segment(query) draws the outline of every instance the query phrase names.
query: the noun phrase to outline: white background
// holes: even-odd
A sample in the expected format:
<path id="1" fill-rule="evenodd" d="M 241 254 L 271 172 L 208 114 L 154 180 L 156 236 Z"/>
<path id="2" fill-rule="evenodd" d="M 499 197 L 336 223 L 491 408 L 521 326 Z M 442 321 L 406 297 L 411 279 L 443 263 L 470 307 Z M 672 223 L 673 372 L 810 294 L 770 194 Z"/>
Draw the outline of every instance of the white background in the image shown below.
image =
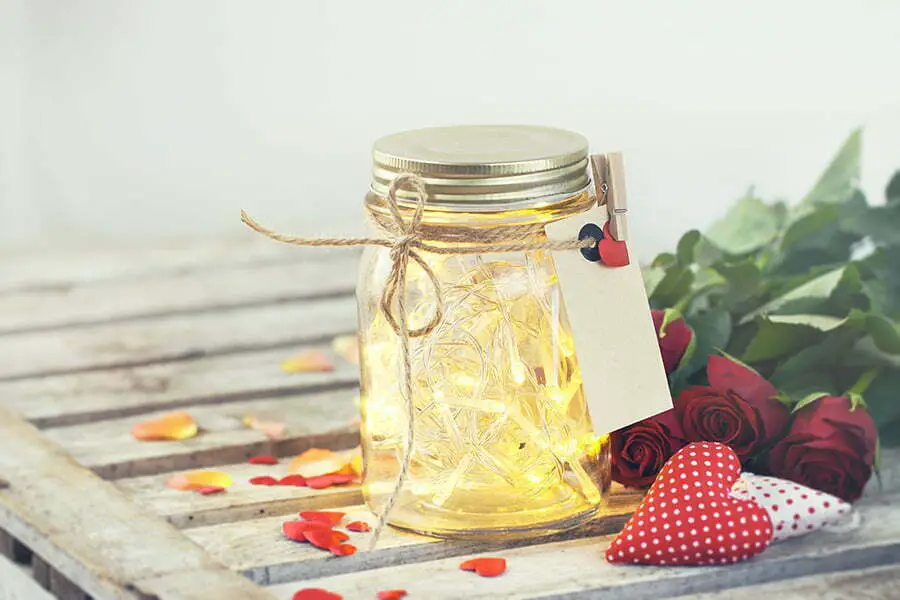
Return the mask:
<path id="1" fill-rule="evenodd" d="M 237 218 L 241 206 L 265 223 L 300 234 L 355 233 L 361 229 L 361 199 L 367 186 L 370 144 L 379 136 L 402 129 L 460 123 L 527 123 L 560 126 L 584 133 L 595 149 L 625 152 L 634 237 L 643 257 L 672 246 L 683 230 L 708 224 L 752 183 L 766 197 L 797 199 L 807 190 L 849 131 L 865 124 L 864 186 L 879 198 L 890 173 L 900 165 L 900 1 L 631 1 L 431 0 L 401 1 L 0 0 L 0 244 L 163 243 L 166 239 L 245 234 Z"/>

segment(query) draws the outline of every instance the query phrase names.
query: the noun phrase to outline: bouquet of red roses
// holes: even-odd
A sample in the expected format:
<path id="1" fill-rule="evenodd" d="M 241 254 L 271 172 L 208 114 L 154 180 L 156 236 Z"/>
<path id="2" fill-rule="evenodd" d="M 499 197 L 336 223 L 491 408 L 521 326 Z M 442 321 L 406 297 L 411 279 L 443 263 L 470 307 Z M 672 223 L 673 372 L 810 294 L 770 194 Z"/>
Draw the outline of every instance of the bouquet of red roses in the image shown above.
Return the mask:
<path id="1" fill-rule="evenodd" d="M 649 486 L 668 458 L 690 441 L 710 441 L 728 444 L 740 457 L 745 470 L 792 480 L 852 501 L 858 498 L 877 465 L 879 445 L 900 445 L 900 179 L 899 171 L 888 185 L 886 203 L 872 206 L 859 190 L 860 131 L 854 132 L 809 194 L 797 204 L 765 203 L 750 192 L 706 232 L 690 231 L 680 239 L 675 253 L 662 253 L 643 271 L 675 408 L 613 433 L 613 479 L 627 486 Z"/>

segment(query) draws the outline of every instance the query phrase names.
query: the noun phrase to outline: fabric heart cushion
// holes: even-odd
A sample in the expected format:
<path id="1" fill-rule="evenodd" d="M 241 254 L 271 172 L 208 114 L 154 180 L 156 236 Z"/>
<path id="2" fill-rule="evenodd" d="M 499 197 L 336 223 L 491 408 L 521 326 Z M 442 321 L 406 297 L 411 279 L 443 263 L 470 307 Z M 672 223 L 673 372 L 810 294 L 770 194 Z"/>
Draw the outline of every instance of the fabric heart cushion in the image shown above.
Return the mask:
<path id="1" fill-rule="evenodd" d="M 742 472 L 738 456 L 727 445 L 710 442 L 695 442 L 684 447 L 668 460 L 638 508 L 606 551 L 606 560 L 611 563 L 658 565 L 696 565 L 729 564 L 747 559 L 763 551 L 772 540 L 772 524 L 767 512 L 753 500 L 732 497 L 730 491 Z"/>
<path id="2" fill-rule="evenodd" d="M 841 523 L 851 512 L 851 506 L 841 499 L 826 493 L 789 481 L 774 477 L 743 473 L 732 489 L 732 497 L 753 500 L 767 511 L 774 528 L 773 541 L 779 541 L 811 532 L 832 525 Z"/>

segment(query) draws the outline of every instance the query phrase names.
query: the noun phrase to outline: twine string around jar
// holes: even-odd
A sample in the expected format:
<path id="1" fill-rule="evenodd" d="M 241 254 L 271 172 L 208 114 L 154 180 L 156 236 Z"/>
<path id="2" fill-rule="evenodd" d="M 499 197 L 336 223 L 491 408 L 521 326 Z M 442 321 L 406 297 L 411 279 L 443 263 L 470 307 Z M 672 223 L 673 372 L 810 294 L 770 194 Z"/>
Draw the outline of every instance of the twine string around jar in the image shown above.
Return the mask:
<path id="1" fill-rule="evenodd" d="M 386 237 L 334 238 L 309 238 L 286 236 L 263 227 L 242 210 L 241 221 L 255 231 L 274 240 L 295 246 L 380 246 L 390 249 L 391 267 L 382 295 L 380 304 L 385 318 L 399 339 L 402 369 L 401 378 L 401 389 L 406 417 L 406 433 L 399 471 L 393 487 L 373 529 L 369 549 L 375 547 L 408 476 L 415 444 L 415 408 L 413 400 L 412 370 L 409 339 L 428 335 L 439 325 L 443 316 L 443 292 L 437 276 L 421 255 L 419 251 L 437 254 L 474 254 L 539 250 L 578 250 L 595 245 L 598 240 L 588 237 L 583 239 L 518 241 L 510 239 L 502 230 L 471 231 L 465 243 L 441 246 L 428 243 L 422 237 L 421 226 L 428 195 L 423 179 L 417 175 L 405 173 L 394 178 L 388 188 L 386 202 L 393 220 L 387 222 L 372 218 L 387 235 Z M 422 327 L 409 329 L 406 299 L 407 268 L 411 259 L 418 264 L 425 274 L 433 289 L 435 309 L 431 319 Z M 405 186 L 414 192 L 416 204 L 412 215 L 408 220 L 404 219 L 396 196 L 398 191 Z"/>

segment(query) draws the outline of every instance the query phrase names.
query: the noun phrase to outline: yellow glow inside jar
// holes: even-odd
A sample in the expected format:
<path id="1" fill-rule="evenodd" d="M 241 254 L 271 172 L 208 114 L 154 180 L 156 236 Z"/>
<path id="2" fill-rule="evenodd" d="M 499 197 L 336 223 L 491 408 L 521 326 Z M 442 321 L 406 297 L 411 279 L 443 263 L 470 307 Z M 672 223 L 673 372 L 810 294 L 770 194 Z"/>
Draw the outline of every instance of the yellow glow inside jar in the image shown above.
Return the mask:
<path id="1" fill-rule="evenodd" d="M 579 367 L 551 253 L 536 251 L 497 254 L 421 254 L 441 282 L 445 310 L 438 326 L 428 334 L 410 339 L 415 427 L 415 445 L 408 479 L 388 520 L 397 527 L 437 536 L 479 538 L 540 535 L 574 527 L 597 515 L 609 486 L 608 436 L 593 433 L 582 388 Z M 360 313 L 362 441 L 365 467 L 363 493 L 372 510 L 382 511 L 399 471 L 407 424 L 400 384 L 400 345 L 379 304 L 392 260 L 386 248 L 369 248 L 364 255 L 358 291 Z M 565 177 L 585 176 L 566 163 L 562 183 L 573 188 L 572 194 L 556 194 L 553 206 L 530 202 L 491 211 L 426 209 L 426 221 L 440 222 L 446 233 L 439 241 L 452 247 L 453 227 L 511 227 L 514 239 L 544 240 L 542 224 L 558 217 L 559 207 L 588 206 L 591 201 L 583 181 L 569 182 Z M 436 308 L 432 284 L 418 265 L 410 262 L 406 285 L 410 328 L 429 322 Z M 458 192 L 446 179 L 459 164 L 444 169 L 430 190 Z M 389 162 L 376 148 L 376 179 Z M 486 198 L 466 189 L 459 203 Z M 493 184 L 485 177 L 480 188 L 468 178 L 464 183 L 482 192 Z M 383 202 L 374 183 L 369 206 Z M 573 151 L 561 156 L 577 165 L 582 159 Z M 413 160 L 401 157 L 402 169 L 415 171 Z M 528 185 L 520 193 L 528 201 Z M 476 132 L 474 145 L 485 132 Z M 434 159 L 421 169 L 434 168 Z M 511 161 L 498 161 L 506 170 Z"/>

